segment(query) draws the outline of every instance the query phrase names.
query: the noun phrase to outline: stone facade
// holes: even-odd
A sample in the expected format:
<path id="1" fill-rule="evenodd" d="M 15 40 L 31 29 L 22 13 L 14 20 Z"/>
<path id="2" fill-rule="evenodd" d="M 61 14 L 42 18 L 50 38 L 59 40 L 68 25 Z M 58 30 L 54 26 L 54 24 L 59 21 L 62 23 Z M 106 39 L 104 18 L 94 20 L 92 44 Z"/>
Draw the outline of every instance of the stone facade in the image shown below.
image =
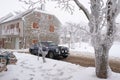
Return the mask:
<path id="1" fill-rule="evenodd" d="M 36 11 L 32 13 L 24 17 L 26 18 L 24 18 L 26 22 L 25 28 L 27 29 L 24 29 L 25 33 L 25 36 L 26 40 L 25 38 L 26 42 L 25 40 L 26 46 L 32 45 L 30 44 L 34 43 L 35 39 L 37 41 L 54 41 L 55 43 L 59 43 L 59 37 L 58 33 L 60 25 L 60 24 L 56 17 L 52 15 L 48 14 L 42 13 Z"/>

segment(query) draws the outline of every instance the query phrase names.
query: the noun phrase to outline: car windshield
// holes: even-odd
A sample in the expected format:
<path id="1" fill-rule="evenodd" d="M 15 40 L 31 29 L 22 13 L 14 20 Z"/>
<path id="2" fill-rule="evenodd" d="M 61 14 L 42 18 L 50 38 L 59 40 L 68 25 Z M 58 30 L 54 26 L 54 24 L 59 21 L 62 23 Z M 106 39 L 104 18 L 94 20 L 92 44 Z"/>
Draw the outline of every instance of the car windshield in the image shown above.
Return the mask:
<path id="1" fill-rule="evenodd" d="M 48 45 L 51 46 L 56 46 L 56 44 L 52 42 L 48 42 Z"/>
<path id="2" fill-rule="evenodd" d="M 55 43 L 51 42 L 41 42 L 42 45 L 49 46 L 57 46 Z"/>

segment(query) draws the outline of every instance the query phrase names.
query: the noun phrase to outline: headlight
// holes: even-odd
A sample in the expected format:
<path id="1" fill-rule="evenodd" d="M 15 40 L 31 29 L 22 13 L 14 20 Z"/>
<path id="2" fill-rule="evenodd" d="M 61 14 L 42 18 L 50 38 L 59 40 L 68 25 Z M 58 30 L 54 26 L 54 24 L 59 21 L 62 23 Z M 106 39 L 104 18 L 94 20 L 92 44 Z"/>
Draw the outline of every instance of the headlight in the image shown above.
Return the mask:
<path id="1" fill-rule="evenodd" d="M 62 53 L 64 53 L 64 50 L 62 50 Z"/>
<path id="2" fill-rule="evenodd" d="M 69 50 L 65 50 L 66 54 L 68 51 Z"/>

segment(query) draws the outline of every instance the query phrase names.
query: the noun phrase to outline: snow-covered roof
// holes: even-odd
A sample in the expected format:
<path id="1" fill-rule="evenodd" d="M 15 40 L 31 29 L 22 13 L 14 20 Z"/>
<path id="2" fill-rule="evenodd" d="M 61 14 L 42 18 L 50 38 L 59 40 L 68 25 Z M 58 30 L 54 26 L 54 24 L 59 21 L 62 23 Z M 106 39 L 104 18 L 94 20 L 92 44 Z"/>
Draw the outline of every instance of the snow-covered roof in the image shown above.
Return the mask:
<path id="1" fill-rule="evenodd" d="M 11 17 L 7 19 L 0 23 L 5 23 L 11 21 L 19 19 L 33 11 L 33 9 L 29 10 L 28 10 L 19 14 L 12 16 Z"/>
<path id="2" fill-rule="evenodd" d="M 46 11 L 40 10 L 39 8 L 39 10 L 36 8 L 32 9 L 31 9 L 20 13 L 13 16 L 11 16 L 6 19 L 1 21 L 0 24 L 4 23 L 15 20 L 19 19 L 23 19 L 21 18 L 28 14 L 34 11 L 42 13 L 51 15 L 55 17 L 56 19 L 56 16 Z M 59 20 L 58 21 L 61 23 Z"/>
<path id="3" fill-rule="evenodd" d="M 0 23 L 1 23 L 11 17 L 14 16 L 12 13 L 10 13 L 5 16 L 1 18 L 0 19 Z"/>

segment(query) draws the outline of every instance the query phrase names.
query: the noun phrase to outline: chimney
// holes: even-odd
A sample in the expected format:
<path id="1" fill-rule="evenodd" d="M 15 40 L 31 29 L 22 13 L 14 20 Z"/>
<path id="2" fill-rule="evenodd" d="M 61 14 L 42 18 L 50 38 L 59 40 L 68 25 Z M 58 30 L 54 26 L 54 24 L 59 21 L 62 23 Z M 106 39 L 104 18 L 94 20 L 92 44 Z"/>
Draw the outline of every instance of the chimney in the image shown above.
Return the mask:
<path id="1" fill-rule="evenodd" d="M 41 4 L 41 10 L 44 11 L 45 11 L 45 4 Z"/>

